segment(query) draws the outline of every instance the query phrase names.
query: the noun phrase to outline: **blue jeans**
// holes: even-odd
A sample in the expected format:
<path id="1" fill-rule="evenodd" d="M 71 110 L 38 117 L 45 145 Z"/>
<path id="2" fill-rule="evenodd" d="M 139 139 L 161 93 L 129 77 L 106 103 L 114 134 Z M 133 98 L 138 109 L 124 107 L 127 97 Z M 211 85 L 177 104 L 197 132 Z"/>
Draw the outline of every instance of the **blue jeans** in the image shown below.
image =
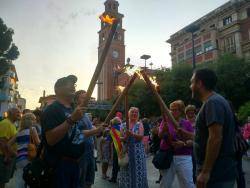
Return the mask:
<path id="1" fill-rule="evenodd" d="M 88 187 L 94 184 L 95 174 L 95 160 L 94 155 L 88 155 L 84 154 L 80 161 L 80 186 L 78 187 L 83 188 Z"/>
<path id="2" fill-rule="evenodd" d="M 234 188 L 235 181 L 225 181 L 227 182 L 223 182 L 211 183 L 207 184 L 207 188 Z"/>
<path id="3" fill-rule="evenodd" d="M 171 164 L 169 169 L 164 170 L 160 170 L 162 177 L 160 184 L 160 188 L 171 188 L 174 180 L 175 174 L 176 174 L 181 188 L 193 188 L 195 187 L 193 181 L 193 176 L 192 167 L 193 169 L 192 161 L 192 157 L 188 155 L 184 155 L 180 156 L 173 156 L 173 160 Z"/>
<path id="4" fill-rule="evenodd" d="M 79 180 L 79 165 L 77 162 L 68 160 L 61 160 L 58 164 L 55 172 L 55 176 L 56 180 L 55 179 L 56 188 L 77 188 Z"/>

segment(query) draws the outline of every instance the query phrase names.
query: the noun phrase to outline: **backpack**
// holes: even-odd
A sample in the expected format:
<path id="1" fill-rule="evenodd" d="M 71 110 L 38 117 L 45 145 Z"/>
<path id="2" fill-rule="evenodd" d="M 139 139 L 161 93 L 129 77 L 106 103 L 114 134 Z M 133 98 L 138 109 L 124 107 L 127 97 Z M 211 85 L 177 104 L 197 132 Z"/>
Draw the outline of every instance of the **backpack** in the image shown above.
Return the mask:
<path id="1" fill-rule="evenodd" d="M 234 114 L 235 130 L 234 147 L 234 148 L 236 155 L 241 155 L 245 153 L 246 153 L 249 148 L 249 144 L 247 142 L 244 138 L 241 132 L 240 128 L 240 124 L 236 116 Z"/>
<path id="2" fill-rule="evenodd" d="M 28 164 L 23 168 L 23 179 L 25 182 L 26 187 L 27 185 L 31 188 L 42 188 L 46 187 L 47 188 L 51 188 L 55 186 L 53 186 L 54 180 L 54 174 L 55 169 L 49 165 L 48 164 L 44 159 L 43 156 L 44 144 L 42 141 L 41 144 L 38 149 L 36 157 Z"/>

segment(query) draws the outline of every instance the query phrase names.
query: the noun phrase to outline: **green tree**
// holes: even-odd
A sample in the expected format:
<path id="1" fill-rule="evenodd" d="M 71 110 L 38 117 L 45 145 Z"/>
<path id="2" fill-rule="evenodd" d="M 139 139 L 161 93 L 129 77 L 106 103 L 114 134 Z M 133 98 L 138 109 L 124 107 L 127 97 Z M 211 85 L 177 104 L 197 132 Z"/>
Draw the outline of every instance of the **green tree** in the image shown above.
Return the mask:
<path id="1" fill-rule="evenodd" d="M 250 100 L 250 62 L 242 58 L 239 58 L 235 56 L 230 54 L 227 54 L 220 57 L 215 65 L 215 70 L 218 77 L 217 91 L 224 96 L 225 96 L 226 99 L 230 100 L 233 104 L 236 110 L 238 110 L 240 106 L 244 104 L 245 102 Z"/>
<path id="2" fill-rule="evenodd" d="M 249 100 L 250 102 L 250 61 L 234 56 L 235 55 L 225 54 L 227 55 L 220 56 L 217 62 L 213 63 L 204 63 L 196 67 L 201 68 L 206 67 L 214 70 L 218 77 L 218 83 L 216 89 L 216 91 L 232 102 L 237 112 L 238 108 Z M 192 69 L 191 65 L 182 63 L 184 64 L 179 64 L 170 69 L 169 68 L 158 70 L 154 73 L 157 78 L 157 81 L 160 86 L 160 94 L 167 105 L 175 100 L 181 99 L 187 104 L 197 104 L 197 102 L 192 100 L 191 95 L 190 85 L 190 81 L 192 74 Z M 139 80 L 132 86 L 129 92 L 129 99 L 130 105 L 136 106 L 140 108 L 141 113 L 146 116 L 156 115 L 160 115 L 160 111 L 159 107 L 155 98 L 151 92 L 147 87 L 143 81 Z"/>
<path id="3" fill-rule="evenodd" d="M 161 114 L 160 113 L 160 109 L 154 96 L 150 89 L 148 89 L 148 88 L 143 80 L 136 80 L 129 91 L 129 97 L 128 95 L 129 104 L 130 108 L 132 106 L 138 107 L 140 111 L 141 117 L 148 117 Z"/>
<path id="4" fill-rule="evenodd" d="M 238 113 L 238 117 L 241 122 L 245 123 L 247 119 L 248 116 L 249 118 L 250 114 L 250 101 L 248 101 L 248 102 L 241 106 Z"/>
<path id="5" fill-rule="evenodd" d="M 0 75 L 4 74 L 8 69 L 11 61 L 17 59 L 19 55 L 19 52 L 17 47 L 13 42 L 12 35 L 13 37 L 14 31 L 14 30 L 10 28 L 9 29 L 0 17 Z"/>
<path id="6" fill-rule="evenodd" d="M 169 86 L 165 92 L 166 97 L 167 95 L 167 100 L 169 103 L 175 100 L 181 99 L 182 100 L 186 103 L 189 103 L 191 98 L 191 92 L 189 87 L 190 85 L 190 81 L 192 74 L 192 66 L 188 64 L 181 64 L 173 67 L 171 71 L 171 78 Z"/>

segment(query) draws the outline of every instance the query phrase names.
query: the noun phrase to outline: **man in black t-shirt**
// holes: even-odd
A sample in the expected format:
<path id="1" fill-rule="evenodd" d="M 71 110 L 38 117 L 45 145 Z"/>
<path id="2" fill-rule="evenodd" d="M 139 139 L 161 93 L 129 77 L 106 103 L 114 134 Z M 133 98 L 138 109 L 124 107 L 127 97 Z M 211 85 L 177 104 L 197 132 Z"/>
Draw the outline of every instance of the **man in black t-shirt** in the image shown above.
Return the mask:
<path id="1" fill-rule="evenodd" d="M 198 99 L 203 102 L 203 104 L 197 116 L 195 127 L 194 150 L 197 168 L 197 188 L 233 188 L 236 177 L 236 163 L 234 147 L 235 125 L 232 111 L 226 99 L 220 95 L 214 92 L 214 90 L 217 80 L 215 73 L 211 70 L 207 69 L 201 69 L 196 71 L 195 71 L 191 79 L 191 88 L 193 97 Z"/>
<path id="2" fill-rule="evenodd" d="M 43 133 L 43 137 L 45 141 L 45 159 L 49 164 L 54 166 L 55 170 L 55 176 L 54 187 L 59 188 L 77 188 L 79 180 L 79 169 L 78 160 L 84 152 L 84 144 L 73 144 L 73 140 L 74 136 L 78 129 L 77 125 L 77 121 L 83 117 L 84 107 L 79 106 L 74 109 L 72 107 L 75 91 L 75 84 L 77 80 L 77 77 L 73 75 L 69 75 L 69 76 L 61 78 L 57 80 L 54 86 L 56 97 L 56 101 L 54 102 L 46 108 L 42 115 L 41 122 Z"/>

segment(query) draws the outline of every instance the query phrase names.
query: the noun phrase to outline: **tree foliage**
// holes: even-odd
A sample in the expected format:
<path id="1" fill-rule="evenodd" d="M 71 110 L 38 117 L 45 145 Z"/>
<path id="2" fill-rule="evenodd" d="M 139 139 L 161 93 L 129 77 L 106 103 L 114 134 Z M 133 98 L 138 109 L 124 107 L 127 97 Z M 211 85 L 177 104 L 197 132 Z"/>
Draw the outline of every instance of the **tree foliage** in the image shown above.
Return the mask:
<path id="1" fill-rule="evenodd" d="M 217 91 L 219 92 L 232 102 L 235 108 L 237 109 L 246 102 L 250 100 L 250 61 L 242 59 L 232 55 L 228 54 L 219 58 L 217 64 L 215 64 L 215 68 L 218 78 Z"/>
<path id="2" fill-rule="evenodd" d="M 241 106 L 238 113 L 238 117 L 240 121 L 244 123 L 244 121 L 245 123 L 247 119 L 250 115 L 250 101 L 248 101 L 248 102 Z"/>
<path id="3" fill-rule="evenodd" d="M 132 106 L 139 107 L 140 109 L 141 118 L 142 117 L 147 117 L 157 115 L 159 115 L 160 111 L 159 107 L 155 98 L 153 95 L 153 93 L 148 88 L 144 82 L 145 81 L 140 80 L 136 80 L 134 84 L 131 88 L 129 92 L 129 96 L 128 98 L 130 107 Z"/>
<path id="4" fill-rule="evenodd" d="M 10 65 L 9 62 L 18 58 L 19 54 L 19 52 L 17 46 L 13 43 L 13 39 L 12 37 L 14 33 L 14 30 L 10 28 L 9 29 L 0 17 L 0 75 L 4 74 L 8 69 Z"/>
<path id="5" fill-rule="evenodd" d="M 227 54 L 218 58 L 218 61 L 214 63 L 204 63 L 198 66 L 197 68 L 207 67 L 214 70 L 218 77 L 218 83 L 216 89 L 217 92 L 223 95 L 226 99 L 231 101 L 237 111 L 240 106 L 250 100 L 250 61 L 245 59 L 239 58 L 233 55 Z M 168 106 L 172 101 L 180 99 L 184 101 L 186 105 L 187 104 L 197 104 L 197 102 L 192 100 L 191 95 L 190 85 L 190 81 L 192 74 L 192 65 L 182 63 L 175 66 L 170 69 L 166 69 L 158 70 L 154 73 L 160 86 L 160 94 Z M 148 116 L 160 114 L 160 110 L 156 101 L 153 95 L 149 89 L 148 89 L 143 81 L 137 81 L 132 87 L 129 93 L 129 100 L 131 105 L 139 107 L 142 114 Z"/>

